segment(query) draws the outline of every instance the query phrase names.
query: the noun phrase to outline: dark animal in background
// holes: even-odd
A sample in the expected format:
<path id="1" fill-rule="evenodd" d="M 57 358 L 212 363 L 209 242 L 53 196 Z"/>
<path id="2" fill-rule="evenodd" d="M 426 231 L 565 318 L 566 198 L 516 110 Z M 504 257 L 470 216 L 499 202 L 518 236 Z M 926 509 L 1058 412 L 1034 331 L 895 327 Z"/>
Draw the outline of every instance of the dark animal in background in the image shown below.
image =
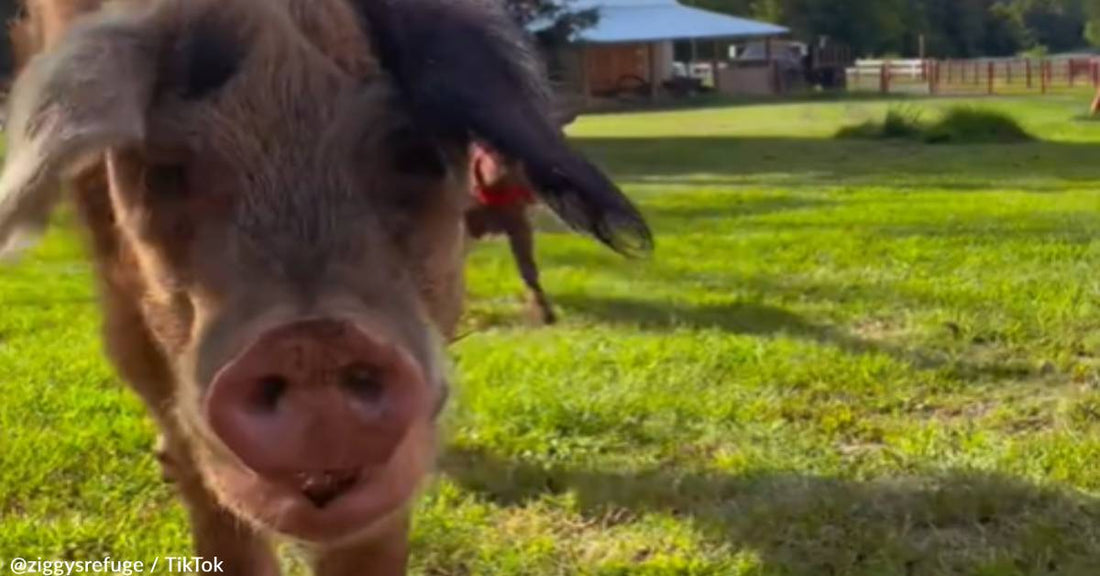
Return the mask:
<path id="1" fill-rule="evenodd" d="M 102 296 L 107 352 L 122 376 L 144 401 L 162 436 L 161 463 L 187 507 L 197 554 L 222 560 L 227 574 L 277 575 L 270 539 L 291 538 L 307 548 L 316 573 L 325 576 L 399 575 L 405 573 L 410 502 L 435 461 L 436 415 L 447 393 L 444 347 L 463 308 L 464 217 L 469 208 L 468 149 L 475 138 L 522 165 L 535 190 L 564 221 L 625 253 L 650 247 L 649 231 L 635 208 L 599 170 L 570 148 L 554 118 L 540 70 L 523 35 L 498 3 L 490 0 L 136 0 L 100 5 L 99 0 L 26 0 L 27 18 L 14 29 L 25 64 L 9 96 L 7 156 L 0 181 L 0 253 L 23 248 L 45 226 L 63 188 L 71 192 L 84 222 Z"/>
<path id="2" fill-rule="evenodd" d="M 509 166 L 504 159 L 475 145 L 471 157 L 472 188 L 476 204 L 466 214 L 467 233 L 475 240 L 492 235 L 503 235 L 507 238 L 516 267 L 528 291 L 528 305 L 544 324 L 554 324 L 556 317 L 552 305 L 540 283 L 539 272 L 535 257 L 534 231 L 530 217 L 530 209 L 538 200 L 522 172 L 522 167 L 514 163 Z"/>

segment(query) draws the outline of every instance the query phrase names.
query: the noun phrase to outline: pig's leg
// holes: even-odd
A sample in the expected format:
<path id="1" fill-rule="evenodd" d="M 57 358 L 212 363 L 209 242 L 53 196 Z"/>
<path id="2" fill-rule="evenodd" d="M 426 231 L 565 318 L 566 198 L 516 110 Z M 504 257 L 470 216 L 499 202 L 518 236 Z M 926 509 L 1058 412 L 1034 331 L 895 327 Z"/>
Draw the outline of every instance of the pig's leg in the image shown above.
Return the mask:
<path id="1" fill-rule="evenodd" d="M 204 484 L 193 457 L 186 435 L 171 412 L 171 397 L 161 394 L 170 388 L 170 377 L 162 360 L 149 338 L 141 319 L 120 309 L 120 304 L 107 305 L 108 342 L 111 353 L 123 375 L 146 402 L 160 429 L 157 453 L 164 477 L 173 484 L 188 510 L 196 555 L 221 560 L 229 573 L 237 575 L 273 576 L 279 574 L 276 561 L 266 540 L 220 505 Z"/>
<path id="2" fill-rule="evenodd" d="M 407 572 L 409 523 L 407 516 L 403 516 L 388 525 L 363 543 L 342 548 L 318 552 L 313 563 L 315 576 L 405 576 Z"/>
<path id="3" fill-rule="evenodd" d="M 523 207 L 518 206 L 502 215 L 513 257 L 520 275 L 528 289 L 531 305 L 535 308 L 543 323 L 552 324 L 556 322 L 556 316 L 551 303 L 540 283 L 538 266 L 535 260 L 534 247 L 534 233 L 526 211 Z"/>
<path id="4" fill-rule="evenodd" d="M 91 232 L 90 243 L 101 271 L 100 277 L 105 317 L 104 331 L 108 353 L 121 375 L 145 402 L 160 429 L 158 456 L 164 475 L 174 483 L 189 512 L 195 549 L 199 555 L 222 561 L 230 574 L 249 576 L 266 576 L 278 574 L 277 564 L 266 541 L 219 505 L 202 481 L 183 432 L 178 425 L 173 410 L 173 380 L 166 360 L 156 345 L 138 306 L 140 288 L 134 275 L 134 268 L 116 241 L 114 220 L 101 174 L 84 175 L 74 185 L 79 209 Z"/>

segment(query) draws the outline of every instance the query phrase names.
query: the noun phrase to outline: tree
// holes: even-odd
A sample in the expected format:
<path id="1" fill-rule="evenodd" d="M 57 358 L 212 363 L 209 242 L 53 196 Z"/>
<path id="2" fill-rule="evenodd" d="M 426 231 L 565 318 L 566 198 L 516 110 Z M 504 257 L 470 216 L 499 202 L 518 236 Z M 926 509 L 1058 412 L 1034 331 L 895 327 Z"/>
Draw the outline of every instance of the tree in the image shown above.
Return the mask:
<path id="1" fill-rule="evenodd" d="M 1100 47 L 1100 0 L 681 0 L 686 3 L 703 8 L 780 23 L 791 28 L 794 38 L 809 40 L 824 35 L 851 46 L 857 54 L 878 55 L 889 53 L 917 55 L 920 36 L 924 35 L 928 55 L 942 57 L 1005 56 L 1036 48 L 1045 48 L 1055 51 L 1071 50 L 1090 43 Z"/>
<path id="2" fill-rule="evenodd" d="M 567 41 L 579 31 L 595 24 L 598 20 L 598 11 L 594 9 L 577 9 L 574 4 L 574 0 L 506 0 L 505 5 L 516 21 L 525 27 L 537 22 L 539 30 L 535 35 L 540 43 L 547 46 L 557 45 Z"/>

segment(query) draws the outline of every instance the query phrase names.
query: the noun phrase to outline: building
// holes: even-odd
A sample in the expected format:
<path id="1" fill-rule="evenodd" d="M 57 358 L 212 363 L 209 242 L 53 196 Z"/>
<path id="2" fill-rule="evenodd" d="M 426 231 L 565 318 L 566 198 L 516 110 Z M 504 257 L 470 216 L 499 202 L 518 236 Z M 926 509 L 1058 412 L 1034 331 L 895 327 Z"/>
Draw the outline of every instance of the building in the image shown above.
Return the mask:
<path id="1" fill-rule="evenodd" d="M 589 98 L 634 91 L 659 96 L 675 78 L 705 77 L 708 85 L 730 93 L 773 93 L 780 91 L 771 51 L 771 40 L 789 33 L 787 28 L 767 23 L 725 15 L 683 5 L 676 0 L 578 0 L 570 5 L 578 9 L 596 8 L 600 17 L 595 25 L 579 32 L 569 47 L 561 48 L 551 58 L 556 78 L 571 90 Z M 766 57 L 749 61 L 732 61 L 731 46 L 753 41 L 765 47 Z"/>

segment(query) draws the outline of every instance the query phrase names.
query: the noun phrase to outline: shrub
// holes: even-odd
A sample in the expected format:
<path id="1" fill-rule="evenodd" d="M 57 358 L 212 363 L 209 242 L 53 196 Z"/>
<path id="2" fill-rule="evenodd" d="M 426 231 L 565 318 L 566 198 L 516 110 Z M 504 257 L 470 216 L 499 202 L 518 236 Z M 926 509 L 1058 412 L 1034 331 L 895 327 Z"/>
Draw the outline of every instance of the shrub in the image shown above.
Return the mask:
<path id="1" fill-rule="evenodd" d="M 937 122 L 930 125 L 923 121 L 919 110 L 912 108 L 893 108 L 888 111 L 883 121 L 869 120 L 859 124 L 841 128 L 836 134 L 836 138 L 879 139 L 902 139 L 926 142 L 932 144 L 1013 143 L 1031 141 L 1032 137 L 1013 117 L 1000 111 L 964 106 L 951 107 Z"/>
<path id="2" fill-rule="evenodd" d="M 913 108 L 895 108 L 888 111 L 882 126 L 882 136 L 885 138 L 915 138 L 920 136 L 924 130 L 924 123 L 922 119 L 920 110 Z"/>
<path id="3" fill-rule="evenodd" d="M 1030 141 L 1034 139 L 1012 116 L 1000 111 L 970 107 L 958 106 L 952 108 L 938 121 L 925 131 L 924 140 L 930 143 L 955 143 L 959 144 L 978 143 L 1014 143 Z"/>
<path id="4" fill-rule="evenodd" d="M 878 139 L 883 138 L 900 138 L 907 139 L 918 138 L 923 132 L 924 128 L 920 111 L 915 108 L 902 107 L 888 110 L 884 120 L 880 123 L 874 120 L 869 120 L 857 125 L 843 127 L 837 132 L 836 138 Z"/>

